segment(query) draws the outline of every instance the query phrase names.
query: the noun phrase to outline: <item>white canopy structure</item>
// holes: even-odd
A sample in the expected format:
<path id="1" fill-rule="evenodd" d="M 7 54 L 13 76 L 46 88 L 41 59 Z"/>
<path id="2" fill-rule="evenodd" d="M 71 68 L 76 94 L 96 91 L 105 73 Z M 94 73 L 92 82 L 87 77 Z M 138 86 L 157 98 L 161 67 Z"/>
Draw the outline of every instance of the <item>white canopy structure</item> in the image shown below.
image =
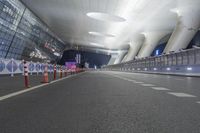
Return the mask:
<path id="1" fill-rule="evenodd" d="M 122 51 L 116 59 L 115 63 L 120 63 L 122 60 L 127 61 L 131 60 L 136 56 L 140 58 L 150 56 L 152 52 L 158 44 L 161 38 L 168 34 L 172 34 L 168 42 L 164 51 L 166 53 L 173 51 L 177 51 L 182 48 L 186 48 L 189 43 L 199 29 L 200 25 L 200 0 L 20 0 L 25 4 L 53 30 L 63 41 L 71 44 L 72 45 L 77 45 L 87 47 L 100 48 L 111 51 L 116 50 Z M 143 41 L 137 39 L 141 34 L 145 35 Z M 124 53 L 128 53 L 123 60 Z"/>

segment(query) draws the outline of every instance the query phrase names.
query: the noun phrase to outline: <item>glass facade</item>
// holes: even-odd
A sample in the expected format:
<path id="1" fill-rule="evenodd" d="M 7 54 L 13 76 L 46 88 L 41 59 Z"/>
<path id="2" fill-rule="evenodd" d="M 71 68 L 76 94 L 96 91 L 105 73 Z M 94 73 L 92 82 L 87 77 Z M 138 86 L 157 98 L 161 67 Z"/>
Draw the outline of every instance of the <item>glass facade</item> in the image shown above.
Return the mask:
<path id="1" fill-rule="evenodd" d="M 50 60 L 55 61 L 60 59 L 62 55 L 65 45 L 56 35 L 52 33 L 48 27 L 37 17 L 18 0 L 0 0 L 0 58 L 12 58 L 20 60 L 22 59 L 35 61 Z"/>

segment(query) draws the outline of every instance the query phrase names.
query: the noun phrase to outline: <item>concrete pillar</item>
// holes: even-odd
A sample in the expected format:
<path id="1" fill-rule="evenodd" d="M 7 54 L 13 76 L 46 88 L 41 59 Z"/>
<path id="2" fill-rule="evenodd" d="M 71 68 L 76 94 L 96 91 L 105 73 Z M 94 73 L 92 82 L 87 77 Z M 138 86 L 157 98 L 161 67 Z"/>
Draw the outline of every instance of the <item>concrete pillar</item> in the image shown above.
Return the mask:
<path id="1" fill-rule="evenodd" d="M 128 54 L 127 52 L 121 62 L 122 63 L 126 61 L 127 55 Z"/>
<path id="2" fill-rule="evenodd" d="M 113 65 L 117 57 L 117 55 L 111 55 L 111 57 L 107 65 Z"/>
<path id="3" fill-rule="evenodd" d="M 152 32 L 145 32 L 143 33 L 145 37 L 145 40 L 138 54 L 138 58 L 141 58 L 150 56 L 153 51 L 159 43 L 160 40 L 165 36 L 171 32 L 169 31 L 154 31 Z"/>
<path id="4" fill-rule="evenodd" d="M 117 58 L 116 59 L 114 63 L 114 64 L 118 64 L 121 63 L 122 60 L 127 52 L 128 51 L 120 51 Z"/>
<path id="5" fill-rule="evenodd" d="M 134 58 L 137 54 L 141 47 L 144 40 L 140 38 L 140 39 L 135 40 L 130 42 L 129 47 L 130 45 L 129 50 L 127 56 L 125 60 L 126 62 L 134 59 Z"/>
<path id="6" fill-rule="evenodd" d="M 173 12 L 177 13 L 177 23 L 175 28 L 167 44 L 165 50 L 164 48 L 164 53 L 168 53 L 171 51 L 178 51 L 178 50 L 186 48 L 190 42 L 191 41 L 198 30 L 200 26 L 200 9 L 197 9 L 200 7 L 185 7 L 187 8 L 183 8 L 172 10 Z"/>

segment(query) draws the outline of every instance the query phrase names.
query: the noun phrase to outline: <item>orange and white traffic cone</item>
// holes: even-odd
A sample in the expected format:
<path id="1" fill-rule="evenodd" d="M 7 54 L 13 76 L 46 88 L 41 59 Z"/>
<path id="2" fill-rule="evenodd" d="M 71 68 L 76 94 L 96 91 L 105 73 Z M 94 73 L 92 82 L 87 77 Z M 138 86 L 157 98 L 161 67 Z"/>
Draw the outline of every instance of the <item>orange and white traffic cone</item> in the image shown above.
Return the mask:
<path id="1" fill-rule="evenodd" d="M 60 78 L 62 78 L 62 66 L 60 66 Z"/>
<path id="2" fill-rule="evenodd" d="M 28 70 L 28 66 L 26 61 L 24 61 L 24 83 L 26 88 L 29 88 L 30 87 L 29 83 Z"/>
<path id="3" fill-rule="evenodd" d="M 56 70 L 56 64 L 54 64 L 54 80 L 56 80 L 56 73 L 57 75 Z"/>
<path id="4" fill-rule="evenodd" d="M 48 65 L 46 65 L 44 70 L 43 77 L 43 81 L 40 83 L 49 83 L 48 74 Z"/>
<path id="5" fill-rule="evenodd" d="M 65 72 L 65 78 L 67 75 L 67 69 L 65 67 L 64 74 Z"/>

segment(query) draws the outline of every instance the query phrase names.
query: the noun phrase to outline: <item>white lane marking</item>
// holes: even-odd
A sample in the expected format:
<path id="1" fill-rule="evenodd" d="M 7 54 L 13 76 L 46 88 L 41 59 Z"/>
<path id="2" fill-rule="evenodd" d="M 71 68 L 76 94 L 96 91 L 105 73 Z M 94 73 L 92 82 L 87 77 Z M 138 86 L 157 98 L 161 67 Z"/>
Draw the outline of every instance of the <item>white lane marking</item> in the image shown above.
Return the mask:
<path id="1" fill-rule="evenodd" d="M 150 84 L 145 84 L 144 82 L 138 81 L 131 79 L 123 77 L 117 76 L 119 75 L 114 75 L 108 74 L 108 75 L 118 78 L 123 79 L 123 80 L 132 82 L 137 84 L 141 84 L 141 85 L 149 87 L 154 86 L 156 85 Z"/>
<path id="2" fill-rule="evenodd" d="M 24 89 L 20 91 L 14 92 L 0 97 L 0 101 L 2 101 L 15 96 L 28 92 L 36 89 L 44 86 L 47 86 L 56 82 L 69 78 L 79 75 L 83 73 L 85 72 L 83 72 L 75 75 L 71 75 L 67 77 L 64 77 L 64 78 L 52 81 L 50 83 L 38 85 L 30 88 Z"/>
<path id="3" fill-rule="evenodd" d="M 120 77 L 118 77 L 124 80 L 130 81 L 131 82 L 136 81 L 128 78 L 126 78 L 122 77 L 124 78 Z"/>
<path id="4" fill-rule="evenodd" d="M 149 87 L 154 86 L 156 85 L 150 84 L 140 84 L 143 86 Z"/>
<path id="5" fill-rule="evenodd" d="M 122 77 L 114 76 L 115 77 L 123 80 L 127 80 L 127 79 Z"/>
<path id="6" fill-rule="evenodd" d="M 152 89 L 157 90 L 165 91 L 169 90 L 171 90 L 163 87 L 151 87 Z"/>
<path id="7" fill-rule="evenodd" d="M 185 79 L 174 79 L 176 80 L 183 81 Z"/>
<path id="8" fill-rule="evenodd" d="M 123 77 L 117 76 L 119 75 L 114 75 L 108 74 L 108 75 L 121 79 L 128 81 L 131 81 L 132 83 L 133 80 Z"/>
<path id="9" fill-rule="evenodd" d="M 184 93 L 170 92 L 167 93 L 175 96 L 178 97 L 197 97 L 195 96 L 190 94 Z"/>
<path id="10" fill-rule="evenodd" d="M 126 78 L 120 78 L 122 79 L 130 82 L 134 82 L 134 80 Z"/>
<path id="11" fill-rule="evenodd" d="M 195 102 L 199 104 L 200 104 L 200 101 Z"/>
<path id="12" fill-rule="evenodd" d="M 139 84 L 143 84 L 145 82 L 141 82 L 137 81 L 133 83 Z"/>
<path id="13" fill-rule="evenodd" d="M 138 82 L 132 79 L 127 78 L 123 77 L 121 77 L 117 75 L 108 74 L 106 73 L 108 75 L 118 78 L 123 80 L 128 81 L 135 83 L 144 83 L 142 82 Z"/>
<path id="14" fill-rule="evenodd" d="M 129 79 L 125 79 L 128 81 L 133 82 L 133 80 Z"/>
<path id="15" fill-rule="evenodd" d="M 128 80 L 130 79 L 125 78 L 121 78 L 121 79 L 129 81 Z"/>

